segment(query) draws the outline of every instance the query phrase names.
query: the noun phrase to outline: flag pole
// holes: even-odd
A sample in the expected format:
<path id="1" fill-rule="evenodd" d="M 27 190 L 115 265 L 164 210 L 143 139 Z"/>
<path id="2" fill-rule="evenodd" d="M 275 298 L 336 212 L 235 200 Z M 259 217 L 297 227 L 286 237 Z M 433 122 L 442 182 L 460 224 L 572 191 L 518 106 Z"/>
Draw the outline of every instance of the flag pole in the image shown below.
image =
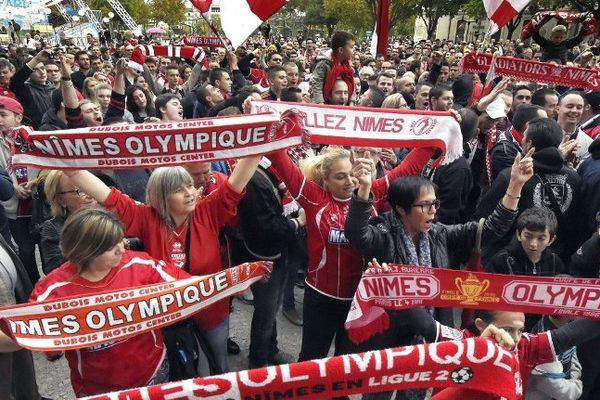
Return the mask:
<path id="1" fill-rule="evenodd" d="M 216 35 L 219 39 L 223 45 L 228 51 L 232 52 L 233 50 L 232 46 L 231 46 L 219 32 L 217 28 L 214 23 L 210 20 L 209 20 L 205 14 L 206 13 L 201 13 L 202 16 L 205 21 L 209 26 L 214 35 Z"/>

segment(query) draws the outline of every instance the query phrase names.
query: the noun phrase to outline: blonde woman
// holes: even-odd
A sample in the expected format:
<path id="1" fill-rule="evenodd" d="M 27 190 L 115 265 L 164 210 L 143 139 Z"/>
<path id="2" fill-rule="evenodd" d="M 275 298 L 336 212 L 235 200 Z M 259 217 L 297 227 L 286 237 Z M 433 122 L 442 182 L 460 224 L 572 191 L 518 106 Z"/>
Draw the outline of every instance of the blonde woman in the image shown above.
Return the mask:
<path id="1" fill-rule="evenodd" d="M 143 241 L 145 250 L 153 257 L 170 262 L 194 275 L 204 275 L 217 272 L 222 269 L 220 253 L 219 236 L 220 228 L 233 219 L 237 212 L 237 206 L 244 193 L 245 187 L 257 168 L 261 157 L 249 157 L 238 162 L 236 167 L 226 182 L 208 196 L 200 200 L 191 175 L 182 167 L 163 167 L 155 169 L 149 179 L 146 191 L 146 205 L 136 202 L 115 188 L 110 188 L 88 171 L 76 171 L 66 172 L 75 185 L 107 208 L 113 210 L 123 222 L 128 236 L 138 237 Z M 229 299 L 223 299 L 193 317 L 211 347 L 218 368 L 223 372 L 228 372 L 227 355 L 227 341 L 229 326 Z"/>
<path id="2" fill-rule="evenodd" d="M 401 93 L 395 93 L 386 97 L 383 102 L 381 108 L 400 109 L 408 109 L 409 107 L 404 97 Z"/>
<path id="3" fill-rule="evenodd" d="M 363 271 L 363 264 L 361 255 L 349 246 L 344 234 L 344 225 L 350 200 L 357 182 L 353 175 L 353 168 L 350 151 L 340 148 L 330 147 L 327 153 L 301 161 L 302 170 L 295 165 L 284 151 L 268 155 L 273 167 L 306 213 L 307 229 L 308 268 L 304 301 L 302 346 L 299 357 L 300 361 L 321 358 L 327 356 L 331 342 L 335 337 L 335 354 L 342 354 L 350 349 L 344 325 L 351 301 Z M 387 175 L 375 181 L 377 198 L 385 197 L 390 181 L 399 176 L 419 173 L 432 155 L 432 149 L 419 149 L 414 151 L 397 167 Z M 364 159 L 357 159 L 357 165 L 371 162 L 367 154 Z"/>
<path id="4" fill-rule="evenodd" d="M 64 263 L 66 260 L 61 251 L 59 246 L 60 234 L 66 219 L 73 213 L 81 208 L 96 204 L 97 202 L 71 182 L 70 179 L 64 172 L 57 170 L 51 170 L 47 174 L 44 180 L 44 192 L 51 209 L 52 219 L 44 222 L 41 227 L 41 235 L 40 250 L 43 263 L 44 274 L 47 274 Z"/>

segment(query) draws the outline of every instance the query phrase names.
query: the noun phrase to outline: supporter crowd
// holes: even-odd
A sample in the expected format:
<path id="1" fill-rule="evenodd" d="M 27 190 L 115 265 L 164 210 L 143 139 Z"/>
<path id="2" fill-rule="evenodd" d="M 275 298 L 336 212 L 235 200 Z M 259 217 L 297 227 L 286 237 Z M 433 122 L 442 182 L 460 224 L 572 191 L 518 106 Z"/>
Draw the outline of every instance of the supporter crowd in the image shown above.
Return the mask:
<path id="1" fill-rule="evenodd" d="M 268 280 L 255 283 L 240 299 L 254 303 L 247 368 L 323 358 L 333 343 L 335 355 L 436 340 L 438 325 L 464 329 L 463 336 L 491 335 L 500 327 L 515 341 L 526 399 L 600 399 L 600 365 L 596 356 L 598 322 L 507 311 L 477 311 L 461 328 L 459 309 L 421 309 L 390 313 L 391 328 L 360 345 L 349 341 L 344 325 L 354 293 L 366 265 L 385 268 L 385 262 L 458 269 L 464 268 L 476 242 L 481 241 L 482 265 L 489 273 L 600 278 L 600 91 L 498 77 L 490 90 L 485 74 L 461 73 L 461 58 L 475 50 L 556 64 L 598 68 L 598 50 L 577 28 L 574 36 L 561 24 L 533 33 L 533 40 L 522 43 L 504 40 L 481 43 L 440 40 L 391 40 L 386 55 L 371 56 L 368 43 L 340 30 L 327 40 L 306 37 L 280 38 L 258 34 L 237 49 L 207 48 L 187 58 L 153 56 L 140 52 L 138 46 L 154 44 L 125 31 L 122 42 L 108 48 L 90 35 L 84 48 L 69 42 L 55 48 L 29 37 L 23 47 L 12 42 L 0 56 L 0 305 L 40 301 L 210 274 L 247 261 L 273 261 L 274 269 Z M 86 170 L 42 170 L 12 166 L 13 129 L 25 124 L 39 131 L 60 131 L 82 127 L 178 121 L 249 113 L 252 100 L 261 100 L 407 110 L 451 112 L 461 126 L 464 154 L 456 160 L 439 165 L 435 148 L 386 148 L 307 145 L 257 156 L 150 169 Z M 229 372 L 227 356 L 241 351 L 229 337 L 230 299 L 213 304 L 179 325 L 93 348 L 66 351 L 74 392 L 78 397 L 192 377 Z M 0 345 L 0 393 L 12 393 L 15 399 L 39 399 L 31 355 L 2 335 Z M 303 328 L 299 354 L 290 355 L 278 348 L 276 315 L 281 307 L 287 320 Z M 203 351 L 197 362 L 184 364 L 170 350 L 181 331 L 193 332 L 191 342 Z M 426 399 L 430 390 L 364 394 L 363 399 Z M 294 284 L 304 287 L 303 312 L 295 309 Z M 441 391 L 432 398 L 476 398 L 467 393 Z M 49 361 L 63 357 L 62 352 L 49 352 Z M 295 282 L 299 273 L 305 275 L 305 282 Z"/>

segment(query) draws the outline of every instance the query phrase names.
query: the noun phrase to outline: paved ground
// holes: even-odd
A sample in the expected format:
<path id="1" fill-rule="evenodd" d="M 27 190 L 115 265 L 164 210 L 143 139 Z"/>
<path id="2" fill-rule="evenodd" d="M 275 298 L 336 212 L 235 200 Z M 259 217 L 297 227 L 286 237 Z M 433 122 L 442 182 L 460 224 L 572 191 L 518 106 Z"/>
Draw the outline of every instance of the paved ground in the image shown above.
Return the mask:
<path id="1" fill-rule="evenodd" d="M 56 400 L 61 399 L 70 399 L 74 397 L 70 384 L 68 367 L 64 357 L 52 363 L 48 362 L 43 353 L 36 353 L 35 358 L 38 383 L 42 395 Z M 247 369 L 250 325 L 253 307 L 234 299 L 234 311 L 231 316 L 231 335 L 242 349 L 242 354 L 235 356 L 230 356 L 229 363 L 232 370 L 240 370 Z M 298 355 L 301 339 L 301 328 L 290 323 L 283 315 L 279 314 L 278 319 L 278 338 L 281 350 L 291 354 L 295 359 Z M 302 292 L 296 287 L 296 301 L 302 301 Z M 300 312 L 303 306 L 298 302 L 297 307 Z"/>

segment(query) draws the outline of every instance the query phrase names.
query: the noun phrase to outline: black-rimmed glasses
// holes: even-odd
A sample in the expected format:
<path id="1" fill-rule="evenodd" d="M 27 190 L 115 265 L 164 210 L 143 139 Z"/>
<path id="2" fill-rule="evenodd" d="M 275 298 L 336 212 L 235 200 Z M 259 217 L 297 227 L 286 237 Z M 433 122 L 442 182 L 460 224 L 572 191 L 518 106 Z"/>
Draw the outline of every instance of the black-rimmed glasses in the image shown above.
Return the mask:
<path id="1" fill-rule="evenodd" d="M 437 211 L 439 208 L 441 203 L 439 199 L 434 200 L 436 201 L 430 202 L 425 202 L 416 204 L 412 204 L 411 207 L 421 207 L 421 209 L 423 213 L 428 212 L 432 212 L 434 206 Z"/>

